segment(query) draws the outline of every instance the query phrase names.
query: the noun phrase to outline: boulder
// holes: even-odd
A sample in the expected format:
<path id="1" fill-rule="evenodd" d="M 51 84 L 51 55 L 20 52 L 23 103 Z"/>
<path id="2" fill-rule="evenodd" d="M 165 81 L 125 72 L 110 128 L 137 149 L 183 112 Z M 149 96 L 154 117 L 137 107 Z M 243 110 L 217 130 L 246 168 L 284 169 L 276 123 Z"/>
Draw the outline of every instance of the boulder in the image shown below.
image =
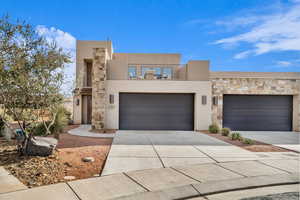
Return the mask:
<path id="1" fill-rule="evenodd" d="M 96 160 L 92 157 L 85 157 L 81 159 L 83 160 L 81 161 L 88 162 L 93 162 Z"/>
<path id="2" fill-rule="evenodd" d="M 35 136 L 37 137 L 31 137 L 33 138 L 29 139 L 27 145 L 25 149 L 25 153 L 26 155 L 35 156 L 48 156 L 52 154 L 56 146 L 58 141 L 54 138 L 46 137 L 39 137 Z"/>

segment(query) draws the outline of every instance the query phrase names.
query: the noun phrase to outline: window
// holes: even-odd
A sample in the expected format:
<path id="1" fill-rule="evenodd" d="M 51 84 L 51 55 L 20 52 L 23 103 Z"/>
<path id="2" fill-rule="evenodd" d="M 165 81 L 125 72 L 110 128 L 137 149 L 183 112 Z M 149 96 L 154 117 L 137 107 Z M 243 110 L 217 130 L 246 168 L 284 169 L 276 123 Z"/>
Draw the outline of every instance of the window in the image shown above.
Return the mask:
<path id="1" fill-rule="evenodd" d="M 128 69 L 128 75 L 129 79 L 136 79 L 137 77 L 136 66 L 129 66 Z"/>
<path id="2" fill-rule="evenodd" d="M 142 70 L 142 76 L 145 80 L 146 79 L 145 76 L 146 75 L 149 73 L 150 74 L 152 74 L 154 79 L 161 79 L 162 77 L 162 69 L 159 67 L 143 67 Z"/>
<path id="3" fill-rule="evenodd" d="M 163 70 L 162 78 L 165 79 L 171 79 L 172 77 L 172 68 L 168 67 L 164 67 Z"/>

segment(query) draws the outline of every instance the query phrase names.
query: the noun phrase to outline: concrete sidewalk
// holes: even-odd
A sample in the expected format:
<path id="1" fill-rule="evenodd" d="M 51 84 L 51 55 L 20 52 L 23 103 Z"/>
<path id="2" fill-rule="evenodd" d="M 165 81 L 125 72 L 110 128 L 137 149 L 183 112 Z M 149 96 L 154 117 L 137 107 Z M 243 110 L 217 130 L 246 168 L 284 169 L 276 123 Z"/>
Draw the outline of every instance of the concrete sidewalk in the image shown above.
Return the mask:
<path id="1" fill-rule="evenodd" d="M 86 179 L 46 186 L 14 192 L 0 194 L 0 200 L 19 200 L 36 199 L 51 200 L 55 199 L 74 200 L 112 199 L 116 198 L 127 199 L 170 199 L 187 198 L 215 193 L 219 193 L 228 191 L 278 185 L 299 183 L 299 160 L 295 159 L 277 160 L 245 161 L 217 163 L 209 164 L 202 164 L 180 167 L 142 170 Z"/>
<path id="2" fill-rule="evenodd" d="M 23 184 L 21 182 L 2 167 L 0 167 L 0 194 L 3 193 L 5 193 L 15 191 L 26 189 L 28 188 Z"/>
<path id="3" fill-rule="evenodd" d="M 203 164 L 235 161 L 269 159 L 291 159 L 299 157 L 298 153 L 289 152 L 275 152 L 261 153 L 251 152 L 236 146 L 229 144 L 207 135 L 191 131 L 118 131 L 114 139 L 103 171 L 101 175 L 107 175 L 117 173 L 127 172 L 136 170 L 155 169 L 166 167 L 174 167 L 198 164 Z"/>

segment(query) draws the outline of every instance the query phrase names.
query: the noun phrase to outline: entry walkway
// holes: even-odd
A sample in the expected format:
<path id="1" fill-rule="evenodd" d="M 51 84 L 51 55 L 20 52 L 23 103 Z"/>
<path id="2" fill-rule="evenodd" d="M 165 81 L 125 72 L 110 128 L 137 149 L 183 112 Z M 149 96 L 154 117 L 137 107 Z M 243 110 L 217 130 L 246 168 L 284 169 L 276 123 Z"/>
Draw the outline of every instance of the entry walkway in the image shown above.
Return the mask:
<path id="1" fill-rule="evenodd" d="M 78 128 L 72 129 L 68 131 L 69 134 L 77 136 L 87 137 L 91 137 L 106 138 L 112 138 L 116 135 L 114 134 L 108 134 L 96 133 L 90 132 L 91 128 L 91 125 L 80 125 Z"/>
<path id="2" fill-rule="evenodd" d="M 27 187 L 23 184 L 16 178 L 13 175 L 9 174 L 9 172 L 2 167 L 0 167 L 0 194 L 14 191 L 26 189 Z"/>
<path id="3" fill-rule="evenodd" d="M 293 184 L 299 184 L 299 160 L 295 159 L 290 159 L 286 160 L 276 160 L 246 161 L 200 164 L 187 166 L 134 171 L 105 176 L 73 181 L 72 182 L 62 183 L 7 193 L 0 195 L 0 200 L 27 200 L 36 199 L 51 200 L 55 199 L 74 200 L 115 199 L 179 199 L 190 198 L 200 196 L 206 196 L 206 199 L 222 199 L 222 193 L 228 199 L 235 197 L 230 199 L 235 199 L 239 196 L 235 193 L 227 193 L 231 191 L 245 190 L 246 192 L 240 192 L 244 196 L 250 188 L 269 188 L 267 193 L 286 192 L 297 192 L 298 186 Z M 275 186 L 277 187 L 267 187 L 269 186 Z M 211 196 L 210 194 L 216 194 Z"/>

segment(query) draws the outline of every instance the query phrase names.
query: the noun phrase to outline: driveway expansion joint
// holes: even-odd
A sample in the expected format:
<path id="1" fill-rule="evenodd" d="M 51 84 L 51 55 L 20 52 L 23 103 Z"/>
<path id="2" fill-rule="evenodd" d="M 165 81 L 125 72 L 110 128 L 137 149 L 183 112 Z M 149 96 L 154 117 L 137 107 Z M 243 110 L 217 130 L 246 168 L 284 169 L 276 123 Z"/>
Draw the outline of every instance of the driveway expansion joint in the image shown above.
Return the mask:
<path id="1" fill-rule="evenodd" d="M 218 161 L 208 154 L 202 151 L 193 145 L 192 145 L 195 149 L 207 156 L 209 158 L 213 160 L 217 163 L 220 163 Z"/>
<path id="2" fill-rule="evenodd" d="M 227 168 L 223 166 L 218 164 L 219 163 L 212 163 L 224 169 L 234 173 L 243 177 L 249 177 L 245 175 L 235 171 Z"/>
<path id="3" fill-rule="evenodd" d="M 76 192 L 71 186 L 71 184 L 70 186 L 68 182 L 66 182 L 66 184 L 74 194 L 78 199 L 78 200 L 82 200 L 78 194 Z"/>
<path id="4" fill-rule="evenodd" d="M 165 167 L 165 166 L 159 154 L 155 148 L 155 147 L 152 141 L 150 140 L 152 147 L 157 156 L 161 163 L 163 167 L 164 169 Z"/>
<path id="5" fill-rule="evenodd" d="M 256 160 L 256 162 L 260 162 L 259 163 L 269 167 L 271 167 L 278 170 L 285 172 L 289 174 L 291 174 L 293 173 L 286 170 L 273 166 L 260 161 L 261 160 Z"/>
<path id="6" fill-rule="evenodd" d="M 169 168 L 185 176 L 198 182 L 200 183 L 202 182 L 192 177 L 181 171 L 176 169 L 177 168 L 171 167 Z M 198 192 L 198 191 L 197 190 L 197 192 Z"/>
<path id="7" fill-rule="evenodd" d="M 136 184 L 138 185 L 148 192 L 151 191 L 133 178 L 129 176 L 129 175 L 124 172 L 125 173 L 121 173 L 123 174 L 132 181 Z"/>

